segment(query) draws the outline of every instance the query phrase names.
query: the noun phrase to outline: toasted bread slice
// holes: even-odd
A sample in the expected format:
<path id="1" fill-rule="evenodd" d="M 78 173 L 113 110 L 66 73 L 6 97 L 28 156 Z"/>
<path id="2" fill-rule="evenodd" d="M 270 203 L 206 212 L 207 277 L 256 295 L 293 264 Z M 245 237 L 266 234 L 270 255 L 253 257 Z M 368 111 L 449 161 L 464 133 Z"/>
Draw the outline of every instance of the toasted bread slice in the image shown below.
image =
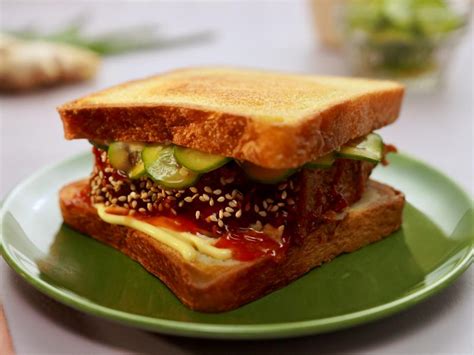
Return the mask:
<path id="1" fill-rule="evenodd" d="M 341 253 L 354 251 L 368 244 L 379 240 L 389 235 L 400 227 L 404 198 L 403 194 L 385 185 L 371 181 L 362 199 L 350 207 L 344 219 L 330 222 L 321 226 L 318 230 L 306 237 L 302 245 L 292 245 L 283 261 L 277 262 L 269 256 L 251 262 L 229 261 L 219 261 L 204 257 L 192 262 L 185 261 L 179 253 L 145 234 L 127 227 L 105 223 L 98 216 L 95 209 L 83 199 L 77 198 L 88 182 L 81 181 L 65 186 L 60 193 L 60 204 L 65 223 L 82 232 L 121 251 L 138 262 L 147 270 L 161 279 L 181 301 L 192 309 L 207 312 L 216 312 L 234 309 L 286 285 L 315 267 L 334 258 Z"/>
<path id="2" fill-rule="evenodd" d="M 224 68 L 196 68 L 175 71 L 161 75 L 119 85 L 58 107 L 64 126 L 66 139 L 85 138 L 97 141 L 134 141 L 158 143 L 172 143 L 207 152 L 245 160 L 267 168 L 290 168 L 297 167 L 332 151 L 352 139 L 369 133 L 394 121 L 399 113 L 404 88 L 395 82 L 331 77 L 307 76 Z"/>

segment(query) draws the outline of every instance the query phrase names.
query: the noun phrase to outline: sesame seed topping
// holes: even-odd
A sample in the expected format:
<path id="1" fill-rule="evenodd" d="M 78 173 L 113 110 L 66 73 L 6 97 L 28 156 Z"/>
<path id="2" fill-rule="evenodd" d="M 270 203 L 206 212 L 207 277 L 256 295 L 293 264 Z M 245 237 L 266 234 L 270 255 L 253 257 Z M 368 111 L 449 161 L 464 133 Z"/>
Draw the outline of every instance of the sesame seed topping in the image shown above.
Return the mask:
<path id="1" fill-rule="evenodd" d="M 226 211 L 231 213 L 234 212 L 234 209 L 230 207 L 226 207 L 225 210 Z"/>
<path id="2" fill-rule="evenodd" d="M 139 208 L 138 211 L 142 213 L 146 212 L 147 211 L 143 208 Z"/>
<path id="3" fill-rule="evenodd" d="M 189 203 L 193 201 L 193 198 L 189 196 L 187 197 L 186 198 L 185 196 L 184 201 Z"/>
<path id="4" fill-rule="evenodd" d="M 214 206 L 214 202 L 213 198 L 210 198 L 209 204 L 210 206 Z"/>
<path id="5" fill-rule="evenodd" d="M 259 211 L 258 214 L 263 217 L 266 217 L 267 216 L 267 212 L 262 210 L 263 211 Z"/>
<path id="6" fill-rule="evenodd" d="M 209 216 L 209 219 L 214 222 L 217 222 L 217 218 L 215 213 L 213 213 L 213 214 Z"/>
<path id="7" fill-rule="evenodd" d="M 235 200 L 233 200 L 229 202 L 229 206 L 232 207 L 237 207 L 237 201 Z"/>
<path id="8" fill-rule="evenodd" d="M 220 219 L 218 221 L 218 226 L 222 228 L 224 226 L 224 222 Z"/>
<path id="9" fill-rule="evenodd" d="M 192 186 L 193 187 L 189 187 L 189 190 L 193 193 L 197 193 L 198 192 L 197 188 Z"/>
<path id="10" fill-rule="evenodd" d="M 195 213 L 195 218 L 198 219 L 200 218 L 200 212 L 198 209 Z"/>
<path id="11" fill-rule="evenodd" d="M 225 212 L 222 214 L 224 215 L 222 216 L 227 218 L 231 216 L 231 213 L 227 212 Z"/>
<path id="12" fill-rule="evenodd" d="M 137 206 L 137 201 L 135 200 L 131 202 L 131 205 L 134 210 Z"/>
<path id="13" fill-rule="evenodd" d="M 151 203 L 147 203 L 147 207 L 148 211 L 152 211 L 153 209 L 153 205 Z"/>
<path id="14" fill-rule="evenodd" d="M 240 209 L 235 213 L 235 217 L 238 218 L 240 218 L 242 215 L 242 210 Z"/>
<path id="15" fill-rule="evenodd" d="M 295 203 L 294 199 L 290 198 L 287 199 L 287 204 L 290 205 L 294 205 Z"/>
<path id="16" fill-rule="evenodd" d="M 212 193 L 212 190 L 209 186 L 205 186 L 204 189 L 205 192 L 208 193 Z"/>
<path id="17" fill-rule="evenodd" d="M 225 201 L 225 197 L 224 196 L 220 196 L 217 200 L 217 202 L 224 202 Z"/>
<path id="18" fill-rule="evenodd" d="M 225 198 L 229 200 L 232 200 L 233 198 L 230 194 L 226 193 L 228 194 L 225 194 Z"/>
<path id="19" fill-rule="evenodd" d="M 284 190 L 281 195 L 282 200 L 283 199 L 286 199 L 287 198 L 287 194 L 286 190 Z"/>
<path id="20" fill-rule="evenodd" d="M 259 211 L 260 210 L 258 205 L 256 203 L 254 206 L 254 210 L 257 214 Z"/>
<path id="21" fill-rule="evenodd" d="M 215 195 L 219 195 L 223 192 L 222 191 L 221 189 L 217 189 L 213 191 L 213 194 Z"/>
<path id="22" fill-rule="evenodd" d="M 219 210 L 219 214 L 218 214 L 220 219 L 224 218 L 223 217 L 224 212 L 221 208 L 221 210 Z"/>

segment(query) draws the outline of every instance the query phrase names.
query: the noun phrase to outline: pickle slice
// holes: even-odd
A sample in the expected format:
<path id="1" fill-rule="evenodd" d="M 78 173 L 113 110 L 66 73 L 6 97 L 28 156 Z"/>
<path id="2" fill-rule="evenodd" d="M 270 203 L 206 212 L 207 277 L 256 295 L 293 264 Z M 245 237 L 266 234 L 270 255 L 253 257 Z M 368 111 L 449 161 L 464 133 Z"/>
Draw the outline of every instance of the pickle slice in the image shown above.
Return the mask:
<path id="1" fill-rule="evenodd" d="M 258 182 L 266 184 L 272 184 L 277 183 L 284 180 L 294 173 L 297 169 L 270 169 L 259 166 L 249 162 L 244 162 L 240 164 L 242 168 L 245 172 L 248 177 Z"/>
<path id="2" fill-rule="evenodd" d="M 330 153 L 328 154 L 323 156 L 317 159 L 306 164 L 305 165 L 306 169 L 307 168 L 315 169 L 314 168 L 326 169 L 331 167 L 336 159 L 336 155 L 334 153 Z"/>
<path id="3" fill-rule="evenodd" d="M 110 144 L 108 148 L 108 156 L 110 164 L 116 169 L 125 172 L 130 178 L 135 179 L 143 176 L 145 172 L 145 168 L 141 158 L 141 152 L 144 146 L 142 144 L 130 143 L 119 142 L 115 142 Z"/>
<path id="4" fill-rule="evenodd" d="M 216 169 L 224 165 L 231 159 L 223 156 L 207 153 L 192 149 L 178 146 L 174 146 L 174 155 L 178 163 L 187 168 L 195 172 L 200 173 L 205 173 Z"/>
<path id="5" fill-rule="evenodd" d="M 342 147 L 336 154 L 341 157 L 350 159 L 363 160 L 375 163 L 379 163 L 382 159 L 383 153 L 383 143 L 382 139 L 377 133 L 371 133 L 362 139 L 346 145 Z"/>
<path id="6" fill-rule="evenodd" d="M 179 164 L 176 160 L 174 154 L 174 150 L 172 146 L 167 146 L 155 145 L 145 147 L 141 154 L 146 172 L 152 179 L 165 188 L 183 188 L 191 186 L 195 184 L 200 175 Z"/>

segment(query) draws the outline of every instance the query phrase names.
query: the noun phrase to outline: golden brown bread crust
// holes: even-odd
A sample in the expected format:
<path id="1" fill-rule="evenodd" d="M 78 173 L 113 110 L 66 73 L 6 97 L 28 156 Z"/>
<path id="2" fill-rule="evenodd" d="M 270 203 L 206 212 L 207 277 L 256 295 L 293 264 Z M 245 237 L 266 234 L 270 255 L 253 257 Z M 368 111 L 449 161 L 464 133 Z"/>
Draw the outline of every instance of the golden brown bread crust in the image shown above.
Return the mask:
<path id="1" fill-rule="evenodd" d="M 149 78 L 119 85 L 60 106 L 58 110 L 62 119 L 66 139 L 85 138 L 98 141 L 134 141 L 160 143 L 172 143 L 248 161 L 269 168 L 285 168 L 296 167 L 330 152 L 348 141 L 391 123 L 398 117 L 404 90 L 402 86 L 394 82 L 330 77 L 303 76 L 254 71 L 217 68 L 197 68 L 180 70 Z"/>
<path id="2" fill-rule="evenodd" d="M 287 256 L 280 264 L 268 257 L 250 262 L 223 263 L 187 262 L 175 251 L 141 232 L 122 226 L 108 224 L 101 220 L 92 206 L 76 196 L 88 183 L 84 180 L 63 187 L 60 193 L 60 206 L 65 223 L 78 230 L 114 247 L 138 262 L 147 270 L 161 279 L 175 294 L 182 302 L 192 309 L 207 312 L 219 312 L 233 309 L 282 287 L 317 266 L 332 259 L 343 252 L 351 252 L 391 234 L 400 227 L 404 198 L 403 194 L 385 185 L 371 181 L 363 199 L 352 206 L 346 217 L 340 222 L 334 221 L 322 226 L 319 230 L 306 237 L 303 245 L 293 245 L 289 248 Z"/>

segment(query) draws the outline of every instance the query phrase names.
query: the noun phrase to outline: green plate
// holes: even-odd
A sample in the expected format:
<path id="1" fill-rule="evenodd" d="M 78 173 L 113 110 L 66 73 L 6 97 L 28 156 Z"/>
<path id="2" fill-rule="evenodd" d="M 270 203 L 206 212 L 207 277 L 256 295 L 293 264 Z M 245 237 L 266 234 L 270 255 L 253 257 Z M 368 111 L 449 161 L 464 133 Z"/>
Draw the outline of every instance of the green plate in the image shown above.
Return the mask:
<path id="1" fill-rule="evenodd" d="M 265 338 L 298 336 L 344 328 L 393 314 L 424 299 L 448 285 L 473 262 L 473 204 L 469 197 L 444 175 L 420 162 L 401 154 L 390 156 L 391 164 L 387 167 L 377 167 L 374 177 L 405 192 L 408 202 L 405 207 L 403 228 L 386 239 L 355 252 L 338 257 L 334 261 L 314 270 L 282 289 L 236 310 L 219 314 L 206 314 L 192 311 L 183 306 L 161 282 L 122 254 L 63 225 L 58 205 L 58 190 L 63 184 L 88 175 L 93 164 L 88 153 L 48 168 L 36 174 L 16 187 L 5 200 L 1 211 L 2 221 L 2 254 L 9 265 L 34 287 L 57 300 L 80 310 L 127 324 L 163 333 L 210 338 Z"/>

